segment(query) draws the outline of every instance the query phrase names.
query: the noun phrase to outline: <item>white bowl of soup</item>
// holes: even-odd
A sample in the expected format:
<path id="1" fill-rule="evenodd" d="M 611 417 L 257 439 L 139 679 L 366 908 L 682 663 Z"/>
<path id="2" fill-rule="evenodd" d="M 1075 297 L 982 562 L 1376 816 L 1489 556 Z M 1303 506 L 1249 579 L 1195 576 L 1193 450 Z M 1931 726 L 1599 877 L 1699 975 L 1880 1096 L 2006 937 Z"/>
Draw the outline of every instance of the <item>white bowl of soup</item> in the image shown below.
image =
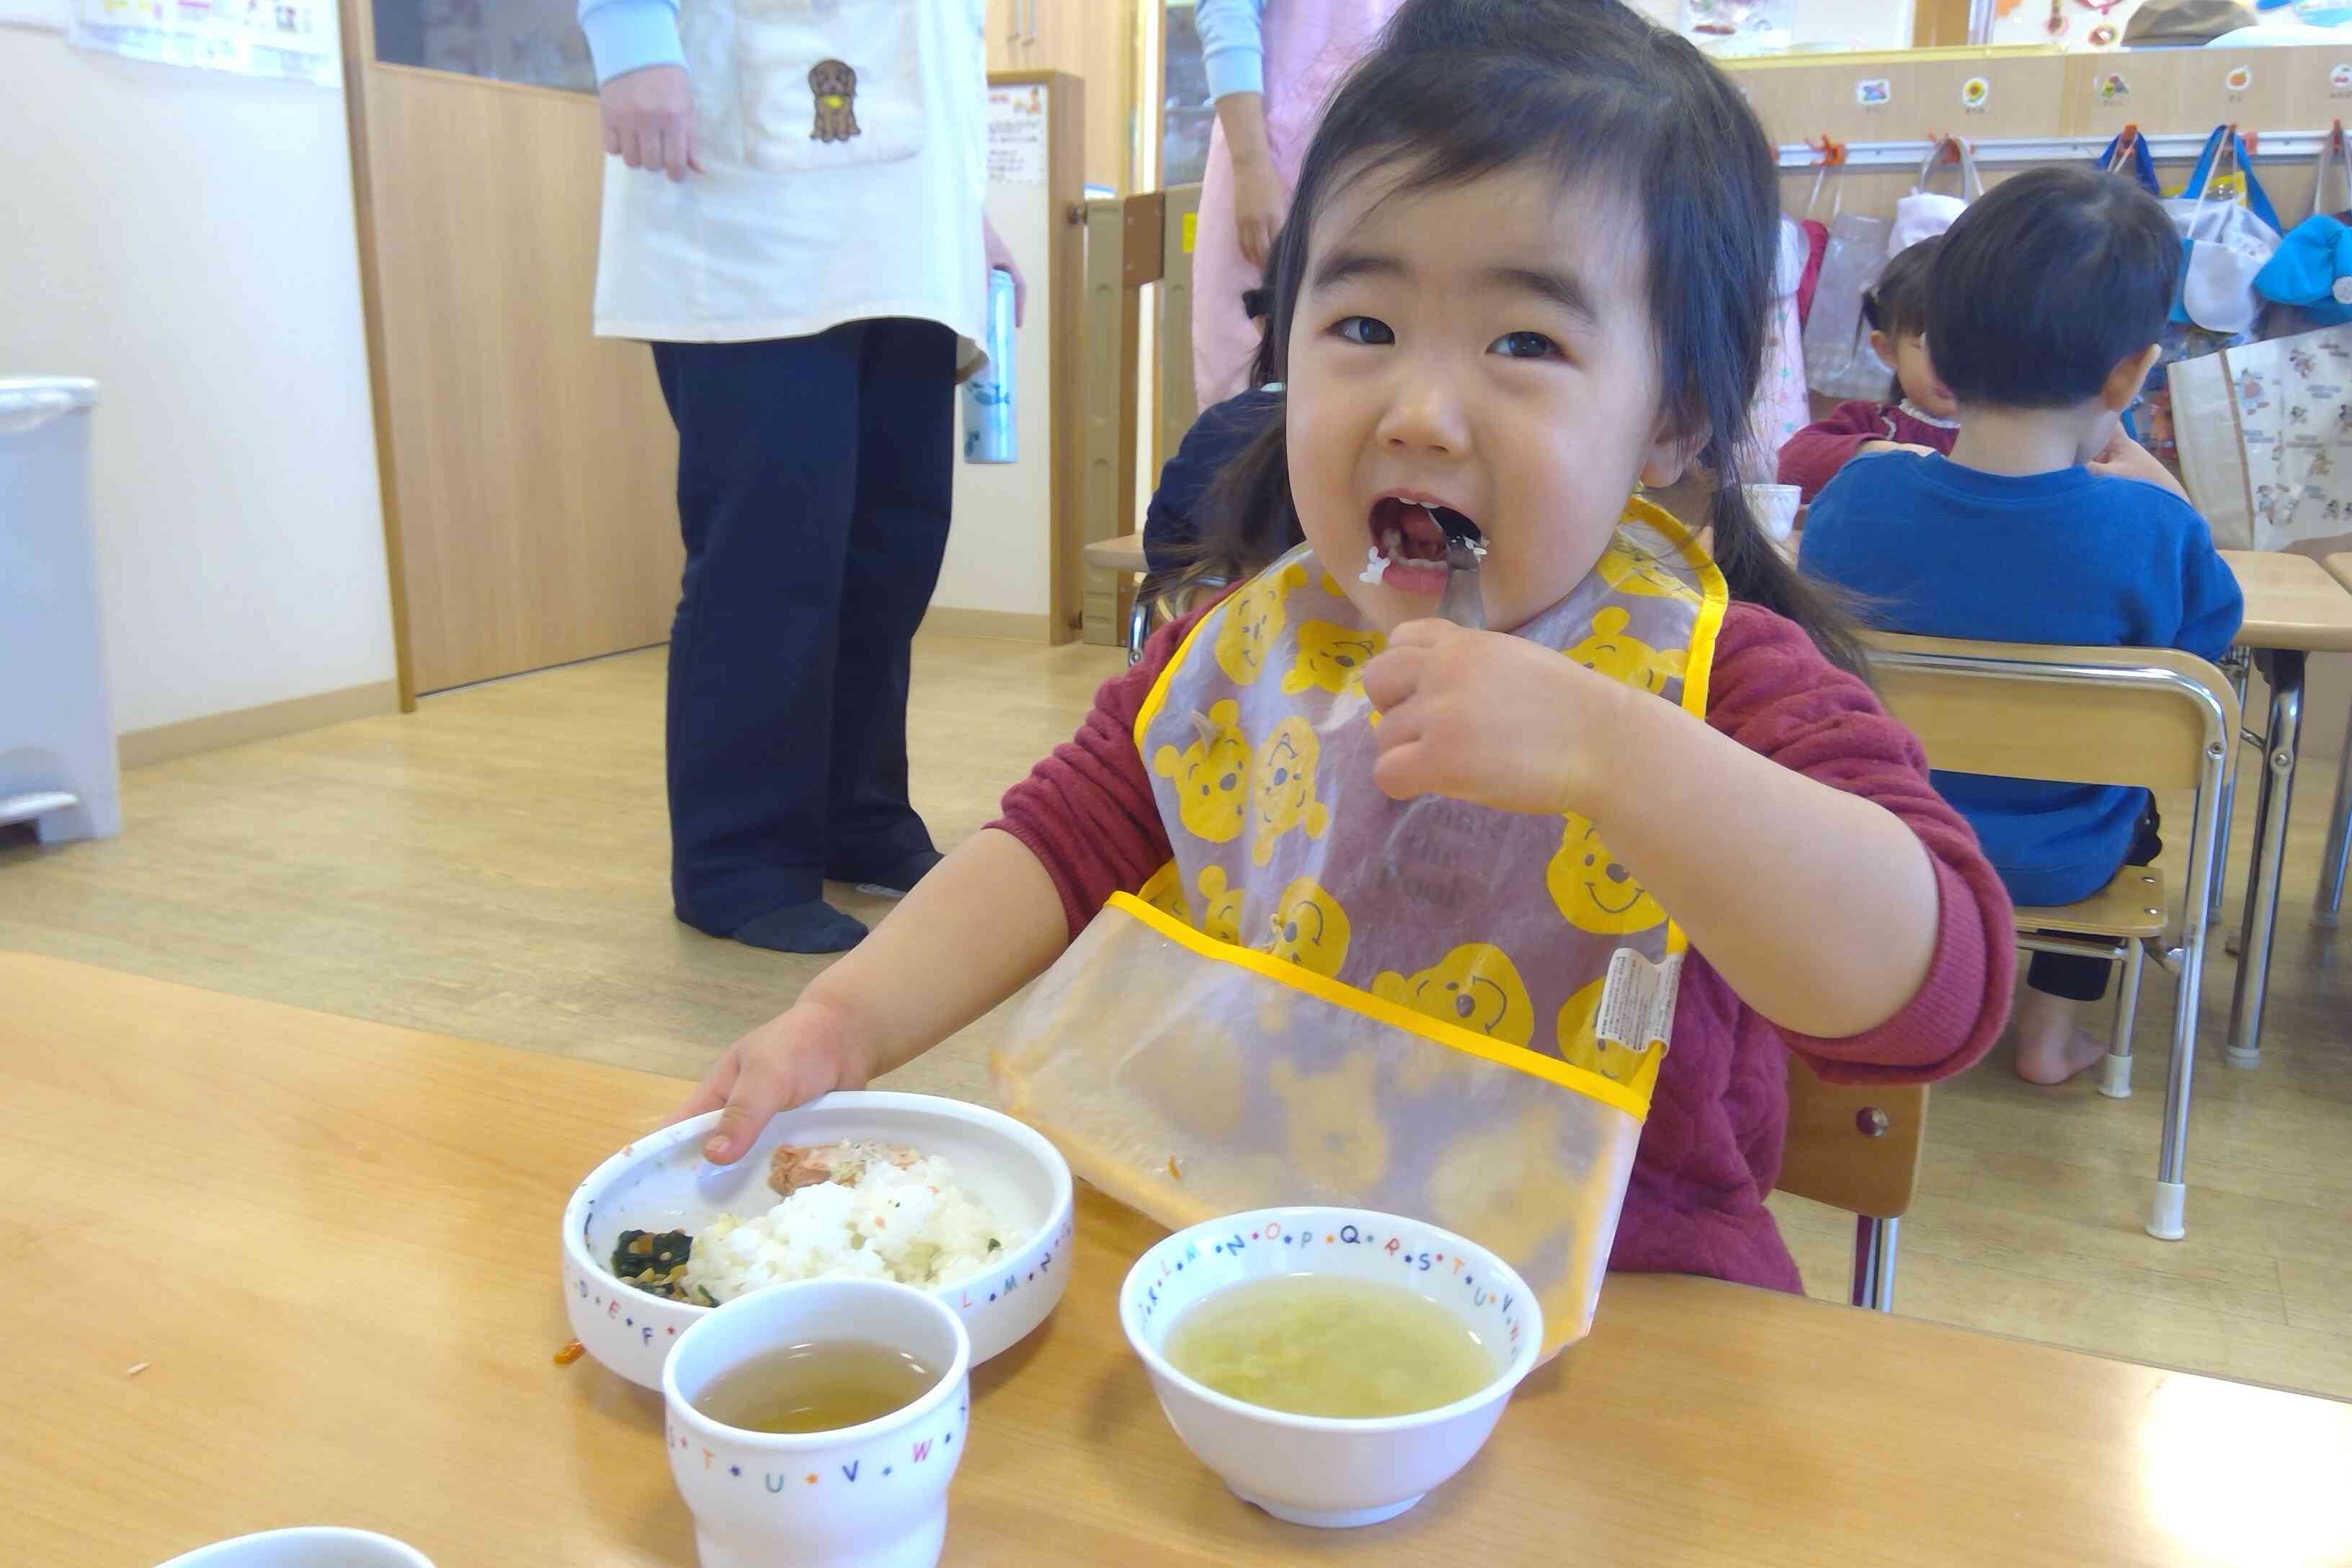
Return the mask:
<path id="1" fill-rule="evenodd" d="M 690 1264 L 695 1251 L 719 1241 L 721 1215 L 756 1223 L 772 1231 L 758 1254 L 768 1258 L 792 1242 L 792 1228 L 776 1206 L 793 1196 L 776 1186 L 779 1150 L 822 1150 L 865 1142 L 948 1163 L 953 1192 L 983 1206 L 1002 1230 L 972 1243 L 977 1258 L 970 1272 L 922 1284 L 965 1321 L 976 1366 L 1030 1333 L 1056 1306 L 1067 1278 L 1074 1215 L 1072 1180 L 1066 1162 L 1047 1141 L 1026 1126 L 989 1108 L 942 1098 L 882 1091 L 836 1092 L 774 1118 L 744 1158 L 724 1168 L 709 1165 L 700 1152 L 719 1113 L 694 1118 L 640 1138 L 601 1164 L 575 1189 L 561 1222 L 562 1289 L 574 1336 L 587 1353 L 631 1383 L 659 1390 L 663 1364 L 681 1336 L 719 1304 L 762 1283 L 834 1277 L 867 1261 L 837 1252 L 800 1258 L 800 1270 L 771 1270 L 721 1289 L 709 1303 L 662 1294 L 616 1272 L 616 1262 L 642 1270 L 659 1266 L 661 1254 L 633 1259 L 622 1247 L 633 1234 L 643 1246 L 683 1246 Z M 670 1289 L 688 1295 L 683 1277 Z"/>
<path id="2" fill-rule="evenodd" d="M 1400 1515 L 1465 1466 L 1492 1433 L 1515 1387 L 1536 1366 L 1543 1336 L 1541 1311 L 1526 1282 L 1496 1255 L 1449 1230 L 1377 1211 L 1305 1205 L 1242 1213 L 1175 1233 L 1139 1258 L 1120 1290 L 1120 1321 L 1180 1438 L 1242 1499 L 1290 1523 L 1335 1529 L 1376 1523 Z"/>

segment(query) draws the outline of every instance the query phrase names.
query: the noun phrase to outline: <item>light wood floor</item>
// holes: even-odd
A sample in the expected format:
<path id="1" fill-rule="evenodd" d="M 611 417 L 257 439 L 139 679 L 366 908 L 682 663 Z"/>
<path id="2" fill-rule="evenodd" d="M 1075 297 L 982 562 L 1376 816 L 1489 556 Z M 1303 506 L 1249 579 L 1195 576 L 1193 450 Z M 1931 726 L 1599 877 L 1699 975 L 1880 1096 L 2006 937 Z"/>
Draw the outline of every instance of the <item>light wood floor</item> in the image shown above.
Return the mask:
<path id="1" fill-rule="evenodd" d="M 0 849 L 0 948 L 23 948 L 309 1007 L 691 1077 L 733 1036 L 782 1006 L 820 964 L 701 938 L 670 918 L 660 748 L 663 655 L 658 648 L 433 697 L 419 710 L 140 769 L 125 778 L 126 833 L 107 844 Z M 1998 1058 L 1934 1096 L 1922 1199 L 1905 1224 L 1896 1303 L 1919 1317 L 2256 1381 L 2352 1397 L 2352 938 L 2315 929 L 2307 914 L 2334 759 L 2311 757 L 2303 768 L 2263 1064 L 2252 1072 L 2225 1067 L 2219 1051 L 2236 963 L 2216 948 L 2209 966 L 2191 1141 L 2188 1240 L 2159 1244 L 2140 1231 L 2154 1161 L 2171 1016 L 2170 982 L 2151 965 L 2137 1037 L 2137 1093 L 2111 1102 L 2083 1081 L 2053 1091 L 2024 1086 Z M 1109 651 L 929 637 L 919 645 L 911 730 L 917 802 L 945 845 L 990 820 L 1000 790 L 1072 729 L 1097 682 L 1119 668 Z M 1843 1299 L 1850 1222 L 1832 1211 L 1781 1198 L 1774 1205 L 1816 1295 Z M 893 1086 L 981 1098 L 1000 1013 L 899 1074 Z M 2249 791 L 2236 841 L 2242 864 Z M 881 908 L 845 898 L 870 920 Z"/>

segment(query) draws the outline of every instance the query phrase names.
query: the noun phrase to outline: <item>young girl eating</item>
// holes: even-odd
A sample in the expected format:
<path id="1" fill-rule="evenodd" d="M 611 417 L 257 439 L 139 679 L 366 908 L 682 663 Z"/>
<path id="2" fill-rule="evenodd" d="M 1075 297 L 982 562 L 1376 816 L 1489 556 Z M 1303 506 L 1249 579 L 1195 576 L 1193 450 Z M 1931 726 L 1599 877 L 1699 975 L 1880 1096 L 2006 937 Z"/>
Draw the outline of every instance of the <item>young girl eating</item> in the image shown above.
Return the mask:
<path id="1" fill-rule="evenodd" d="M 1876 706 L 1831 605 L 1792 573 L 1745 509 L 1734 458 L 1758 371 L 1777 240 L 1773 155 L 1740 95 L 1690 45 L 1621 5 L 1580 0 L 1411 0 L 1326 111 L 1272 258 L 1269 353 L 1287 405 L 1228 475 L 1200 569 L 1243 585 L 1158 637 L 1133 671 L 1105 685 L 1078 734 L 1006 795 L 1002 820 L 951 853 L 862 944 L 724 1055 L 680 1115 L 725 1108 L 705 1153 L 740 1159 L 775 1111 L 898 1068 L 1043 974 L 997 1071 L 1013 1110 L 1052 1131 L 1082 1174 L 1167 1221 L 1286 1201 L 1411 1209 L 1506 1253 L 1539 1290 L 1552 1344 L 1583 1332 L 1603 1264 L 1799 1288 L 1765 1204 L 1780 1163 L 1789 1049 L 1840 1082 L 1929 1080 L 1973 1063 L 2003 1026 L 2012 974 L 2009 902 L 1966 826 L 1932 792 L 1917 742 Z M 1716 469 L 1712 558 L 1635 489 L 1668 486 L 1696 460 Z"/>

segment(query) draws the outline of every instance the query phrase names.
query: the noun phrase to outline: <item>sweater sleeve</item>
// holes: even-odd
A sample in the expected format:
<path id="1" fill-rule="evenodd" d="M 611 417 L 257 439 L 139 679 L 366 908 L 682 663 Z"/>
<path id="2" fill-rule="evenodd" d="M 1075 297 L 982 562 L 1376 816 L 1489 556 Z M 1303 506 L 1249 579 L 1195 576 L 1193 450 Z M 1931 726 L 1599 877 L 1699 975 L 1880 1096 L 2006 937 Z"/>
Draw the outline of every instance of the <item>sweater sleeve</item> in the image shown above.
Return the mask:
<path id="1" fill-rule="evenodd" d="M 2243 620 L 2243 595 L 2235 575 L 2212 546 L 2209 529 L 2200 516 L 2189 519 L 2182 567 L 2182 619 L 2173 646 L 2217 663 L 2232 645 Z"/>
<path id="2" fill-rule="evenodd" d="M 1238 92 L 1264 92 L 1263 14 L 1265 0 L 1202 0 L 1194 8 L 1193 23 L 1200 39 L 1208 89 L 1212 100 Z"/>
<path id="3" fill-rule="evenodd" d="M 1854 1084 L 1931 1081 L 1958 1073 L 1984 1055 L 2006 1024 L 2015 963 L 2010 900 L 1968 825 L 1930 786 L 1925 753 L 1915 737 L 1883 710 L 1865 683 L 1833 668 L 1796 625 L 1751 605 L 1735 604 L 1725 619 L 1714 664 L 1707 722 L 1757 752 L 1823 784 L 1877 803 L 1910 826 L 1929 856 L 1938 891 L 1938 929 L 1928 973 L 1912 1001 L 1879 1026 L 1848 1038 L 1826 1040 L 1781 1032 L 1790 1048 L 1808 1058 L 1826 1081 Z"/>
<path id="4" fill-rule="evenodd" d="M 654 66 L 685 64 L 678 29 L 677 0 L 579 0 L 578 21 L 588 44 L 599 86 L 619 76 Z"/>
<path id="5" fill-rule="evenodd" d="M 1174 853 L 1132 731 L 1138 712 L 1185 637 L 1210 605 L 1154 634 L 1139 662 L 1124 674 L 1104 683 L 1076 735 L 1041 762 L 1003 798 L 1001 817 L 989 826 L 1018 838 L 1044 865 L 1060 894 L 1074 941 L 1117 891 L 1136 892 Z"/>
<path id="6" fill-rule="evenodd" d="M 1790 438 L 1779 450 L 1778 482 L 1800 487 L 1803 501 L 1809 504 L 1865 442 L 1887 438 L 1880 407 L 1861 400 L 1841 404 L 1828 417 L 1807 426 Z"/>

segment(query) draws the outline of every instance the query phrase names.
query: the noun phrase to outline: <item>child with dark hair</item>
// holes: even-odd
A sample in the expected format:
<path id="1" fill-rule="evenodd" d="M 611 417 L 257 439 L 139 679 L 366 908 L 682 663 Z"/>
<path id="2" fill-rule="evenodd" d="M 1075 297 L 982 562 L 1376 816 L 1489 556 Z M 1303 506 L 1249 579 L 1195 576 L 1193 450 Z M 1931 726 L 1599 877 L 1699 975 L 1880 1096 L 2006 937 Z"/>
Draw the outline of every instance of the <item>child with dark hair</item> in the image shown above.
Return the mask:
<path id="1" fill-rule="evenodd" d="M 1861 302 L 1874 352 L 1895 372 L 1888 403 L 1856 400 L 1841 404 L 1829 416 L 1801 430 L 1782 446 L 1779 454 L 1778 482 L 1800 487 L 1802 500 L 1810 503 L 1848 461 L 1858 456 L 1891 450 L 1949 454 L 1958 428 L 1950 392 L 1937 377 L 1926 345 L 1929 275 L 1942 239 L 1938 237 L 1910 246 L 1888 260 Z"/>
<path id="2" fill-rule="evenodd" d="M 1183 573 L 1192 562 L 1200 535 L 1200 510 L 1222 468 L 1256 438 L 1282 407 L 1281 387 L 1254 381 L 1246 390 L 1201 411 L 1164 465 L 1146 511 L 1141 535 L 1148 573 L 1156 579 Z M 1265 313 L 1265 289 L 1255 288 L 1243 291 L 1242 307 L 1250 320 L 1263 323 Z"/>
<path id="3" fill-rule="evenodd" d="M 1813 502 L 1801 551 L 1803 569 L 1875 603 L 1885 627 L 1913 634 L 2031 643 L 2174 647 L 2218 660 L 2238 631 L 2241 590 L 2178 482 L 2119 426 L 2156 359 L 2182 254 L 2176 230 L 2158 201 L 2126 178 L 2052 167 L 2013 175 L 1969 207 L 1947 234 L 1930 281 L 1927 330 L 1939 374 L 1958 402 L 1962 425 L 1949 458 L 1901 453 L 1857 458 Z M 2018 905 L 2059 906 L 2090 896 L 2126 864 L 2147 864 L 2160 847 L 2147 791 L 1937 773 L 1937 787 L 1968 817 Z M 2105 1047 L 2081 1025 L 2083 1006 L 2102 995 L 2110 966 L 2089 958 L 2036 954 L 2017 1006 L 2017 1071 L 2033 1082 L 2058 1083 L 2094 1064 Z"/>
<path id="4" fill-rule="evenodd" d="M 721 1058 L 685 1112 L 724 1110 L 707 1155 L 740 1160 L 775 1110 L 901 1066 L 1040 975 L 1058 1032 L 1026 1014 L 1000 1076 L 1019 1114 L 1052 1128 L 1081 1174 L 1159 1215 L 1318 1200 L 1409 1208 L 1509 1253 L 1545 1303 L 1547 1345 L 1580 1334 L 1603 1267 L 1689 1271 L 1794 1290 L 1798 1273 L 1765 1205 L 1781 1159 L 1790 1050 L 1840 1082 L 1916 1082 L 1960 1071 L 1990 1045 L 2007 1012 L 2009 903 L 1963 823 L 1931 790 L 1917 742 L 1877 706 L 1830 595 L 1796 575 L 1747 509 L 1738 454 L 1760 364 L 1778 247 L 1774 153 L 1738 89 L 1687 41 L 1608 0 L 1410 0 L 1321 118 L 1268 266 L 1273 303 L 1260 381 L 1284 383 L 1283 407 L 1213 497 L 1198 570 L 1239 584 L 1216 604 L 1160 632 L 1132 671 L 1104 685 L 1076 736 L 1007 795 L 1003 819 L 953 851 L 862 944 Z M 1671 485 L 1695 461 L 1714 468 L 1713 547 L 1633 492 Z M 1561 1131 L 1597 1106 L 1622 1119 L 1601 1142 Z"/>

